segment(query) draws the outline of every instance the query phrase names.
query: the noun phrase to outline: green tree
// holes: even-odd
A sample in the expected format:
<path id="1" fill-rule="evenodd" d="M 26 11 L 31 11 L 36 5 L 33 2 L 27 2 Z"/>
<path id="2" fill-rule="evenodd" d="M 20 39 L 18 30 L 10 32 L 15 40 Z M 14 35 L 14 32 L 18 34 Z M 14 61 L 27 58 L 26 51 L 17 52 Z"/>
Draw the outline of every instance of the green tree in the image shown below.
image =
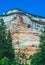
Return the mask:
<path id="1" fill-rule="evenodd" d="M 9 29 L 7 37 L 6 44 L 5 57 L 6 55 L 9 59 L 13 60 L 15 56 L 14 52 L 14 48 L 12 46 L 12 39 L 11 34 Z"/>
<path id="2" fill-rule="evenodd" d="M 45 26 L 42 30 L 42 33 L 40 37 L 40 42 L 39 47 L 39 51 L 35 53 L 34 54 L 30 59 L 31 61 L 31 65 L 45 65 Z"/>
<path id="3" fill-rule="evenodd" d="M 9 60 L 7 57 L 3 57 L 0 61 L 0 65 L 10 65 Z"/>
<path id="4" fill-rule="evenodd" d="M 45 64 L 45 26 L 42 31 L 42 35 L 40 37 L 40 43 L 39 47 L 41 51 L 41 55 L 42 55 L 41 58 L 42 56 L 42 60 L 41 63 L 44 64 Z"/>
<path id="5" fill-rule="evenodd" d="M 10 31 L 10 29 L 7 34 L 6 26 L 3 19 L 1 17 L 0 22 L 0 59 L 4 57 L 6 57 L 10 59 L 11 60 L 13 60 L 15 56 L 13 47 L 12 46 L 12 39 Z"/>
<path id="6" fill-rule="evenodd" d="M 5 45 L 4 45 L 6 41 L 6 27 L 3 19 L 1 17 L 0 20 L 0 59 L 5 55 L 3 54 L 4 52 Z"/>

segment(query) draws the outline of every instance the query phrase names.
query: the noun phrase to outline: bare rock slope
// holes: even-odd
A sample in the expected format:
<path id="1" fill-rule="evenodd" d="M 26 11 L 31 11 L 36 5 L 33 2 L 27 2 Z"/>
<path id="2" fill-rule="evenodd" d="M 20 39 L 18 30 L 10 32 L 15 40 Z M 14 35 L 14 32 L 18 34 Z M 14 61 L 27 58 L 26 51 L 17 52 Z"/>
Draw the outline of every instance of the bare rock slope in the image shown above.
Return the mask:
<path id="1" fill-rule="evenodd" d="M 17 9 L 11 10 L 3 14 L 2 16 L 0 16 L 0 18 L 3 18 L 4 19 L 5 24 L 7 26 L 7 30 L 9 30 L 10 28 L 11 34 L 12 34 L 12 38 L 13 40 L 12 40 L 12 44 L 14 48 L 16 48 L 16 50 L 22 49 L 19 51 L 24 52 L 25 51 L 25 54 L 29 55 L 28 54 L 30 55 L 33 54 L 36 51 L 37 48 L 35 47 L 38 46 L 38 44 L 41 43 L 39 42 L 39 37 L 41 35 L 41 30 L 43 29 L 43 26 L 45 26 L 45 18 L 44 17 L 41 17 L 23 12 L 23 11 Z M 30 46 L 35 46 L 34 48 L 35 48 L 35 50 L 32 49 L 33 47 Z M 31 53 L 30 53 L 30 50 L 31 50 Z M 25 51 L 26 50 L 26 51 Z"/>

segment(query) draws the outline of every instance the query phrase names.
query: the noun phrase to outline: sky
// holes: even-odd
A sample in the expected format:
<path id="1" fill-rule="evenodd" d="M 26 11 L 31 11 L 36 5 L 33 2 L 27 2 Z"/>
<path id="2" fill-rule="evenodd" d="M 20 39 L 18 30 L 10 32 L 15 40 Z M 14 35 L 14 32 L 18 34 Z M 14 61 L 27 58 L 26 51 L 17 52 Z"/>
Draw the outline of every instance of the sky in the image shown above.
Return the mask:
<path id="1" fill-rule="evenodd" d="M 41 16 L 45 17 L 45 0 L 0 0 L 0 15 L 1 15 L 5 12 L 12 9 L 16 8 L 20 9 L 25 12 L 33 14 L 40 16 Z"/>

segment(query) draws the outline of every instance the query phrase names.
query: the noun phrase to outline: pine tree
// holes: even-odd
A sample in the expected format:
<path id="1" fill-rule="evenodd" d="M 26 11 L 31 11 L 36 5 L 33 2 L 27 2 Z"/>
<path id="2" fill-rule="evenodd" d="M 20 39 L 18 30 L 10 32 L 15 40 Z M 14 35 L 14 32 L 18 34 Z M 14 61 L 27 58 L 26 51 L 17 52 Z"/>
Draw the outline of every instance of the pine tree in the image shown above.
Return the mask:
<path id="1" fill-rule="evenodd" d="M 6 27 L 4 23 L 4 21 L 1 17 L 0 20 L 0 59 L 4 56 L 3 52 L 4 54 L 4 49 L 5 45 L 4 45 L 6 41 Z"/>
<path id="2" fill-rule="evenodd" d="M 40 37 L 40 42 L 39 47 L 39 51 L 35 53 L 34 54 L 30 59 L 31 61 L 31 65 L 45 65 L 45 26 L 42 31 L 42 33 Z"/>
<path id="3" fill-rule="evenodd" d="M 7 57 L 11 60 L 15 59 L 14 58 L 14 50 L 12 46 L 12 39 L 10 31 L 10 29 L 7 34 L 6 27 L 6 26 L 3 19 L 1 17 L 0 22 L 0 59 L 4 57 Z"/>
<path id="4" fill-rule="evenodd" d="M 42 35 L 40 37 L 40 43 L 39 47 L 41 51 L 42 56 L 42 60 L 41 63 L 44 64 L 45 64 L 45 26 L 42 31 Z"/>
<path id="5" fill-rule="evenodd" d="M 13 60 L 15 56 L 14 52 L 14 48 L 12 46 L 12 39 L 11 35 L 10 30 L 8 32 L 6 45 L 5 56 L 6 56 L 10 59 Z"/>

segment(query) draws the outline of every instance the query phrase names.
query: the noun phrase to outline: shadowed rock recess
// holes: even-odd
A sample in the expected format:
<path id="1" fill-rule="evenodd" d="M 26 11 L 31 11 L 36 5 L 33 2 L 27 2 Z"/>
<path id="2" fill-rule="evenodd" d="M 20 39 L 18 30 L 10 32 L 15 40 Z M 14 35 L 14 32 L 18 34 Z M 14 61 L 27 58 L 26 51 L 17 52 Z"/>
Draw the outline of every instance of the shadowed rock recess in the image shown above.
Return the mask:
<path id="1" fill-rule="evenodd" d="M 20 52 L 24 53 L 28 56 L 32 55 L 34 53 L 38 50 L 37 47 L 39 43 L 39 36 L 41 35 L 41 31 L 43 28 L 44 25 L 45 27 L 45 18 L 43 17 L 38 16 L 30 14 L 29 14 L 18 9 L 15 9 L 8 11 L 6 13 L 2 13 L 4 14 L 0 16 L 0 18 L 3 18 L 6 26 L 7 26 L 7 30 L 11 29 L 10 30 L 12 35 L 12 44 L 15 49 L 15 52 L 18 52 L 20 48 Z"/>

